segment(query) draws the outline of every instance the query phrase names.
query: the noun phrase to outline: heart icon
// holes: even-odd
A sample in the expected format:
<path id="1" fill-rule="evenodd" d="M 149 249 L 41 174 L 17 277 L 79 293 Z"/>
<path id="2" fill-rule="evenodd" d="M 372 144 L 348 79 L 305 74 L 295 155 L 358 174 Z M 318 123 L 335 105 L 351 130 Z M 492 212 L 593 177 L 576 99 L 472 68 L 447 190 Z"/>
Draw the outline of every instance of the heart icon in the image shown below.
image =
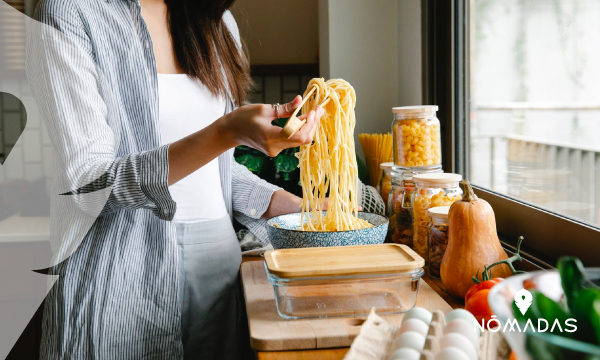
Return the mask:
<path id="1" fill-rule="evenodd" d="M 0 92 L 0 164 L 2 166 L 20 137 L 24 130 L 27 122 L 27 114 L 24 106 L 20 99 L 9 93 L 4 92 Z"/>

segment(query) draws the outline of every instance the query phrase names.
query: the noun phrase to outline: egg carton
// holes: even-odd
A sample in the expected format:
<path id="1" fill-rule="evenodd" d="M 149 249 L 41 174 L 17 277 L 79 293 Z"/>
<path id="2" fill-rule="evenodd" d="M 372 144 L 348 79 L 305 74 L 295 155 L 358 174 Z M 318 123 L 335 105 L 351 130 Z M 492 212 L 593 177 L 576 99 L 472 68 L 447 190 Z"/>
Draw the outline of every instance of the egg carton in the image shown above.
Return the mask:
<path id="1" fill-rule="evenodd" d="M 388 323 L 373 310 L 363 325 L 359 334 L 353 343 L 345 358 L 347 360 L 491 360 L 508 360 L 510 356 L 510 349 L 501 333 L 475 330 L 472 324 L 467 321 L 472 315 L 464 310 L 454 310 L 447 315 L 438 310 L 432 313 L 422 308 L 415 308 L 405 315 L 402 325 L 397 329 Z"/>

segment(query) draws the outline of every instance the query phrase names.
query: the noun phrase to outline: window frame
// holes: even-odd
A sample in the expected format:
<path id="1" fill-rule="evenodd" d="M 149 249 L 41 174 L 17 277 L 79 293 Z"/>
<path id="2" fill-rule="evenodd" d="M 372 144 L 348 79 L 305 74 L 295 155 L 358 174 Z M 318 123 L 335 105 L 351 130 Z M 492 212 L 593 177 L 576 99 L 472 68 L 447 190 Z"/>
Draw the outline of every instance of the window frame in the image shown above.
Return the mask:
<path id="1" fill-rule="evenodd" d="M 459 173 L 465 177 L 469 174 L 469 115 L 470 111 L 469 94 L 469 56 L 470 0 L 421 0 L 422 13 L 423 100 L 423 104 L 436 104 L 440 106 L 438 116 L 440 120 L 443 151 L 443 171 Z M 557 214 L 532 204 L 474 185 L 476 195 L 490 203 L 495 211 L 498 233 L 504 246 L 508 249 L 514 248 L 519 236 L 525 236 L 523 248 L 527 259 L 543 268 L 552 267 L 560 256 L 571 255 L 580 258 L 585 266 L 600 266 L 600 251 L 589 251 L 600 246 L 600 229 L 589 224 Z"/>

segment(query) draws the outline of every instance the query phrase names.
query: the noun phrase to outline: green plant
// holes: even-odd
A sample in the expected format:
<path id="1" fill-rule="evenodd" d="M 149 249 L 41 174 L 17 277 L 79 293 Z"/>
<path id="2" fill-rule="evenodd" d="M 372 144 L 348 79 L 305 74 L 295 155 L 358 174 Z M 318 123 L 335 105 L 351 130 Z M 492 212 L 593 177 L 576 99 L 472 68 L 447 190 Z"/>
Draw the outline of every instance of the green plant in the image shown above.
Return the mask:
<path id="1" fill-rule="evenodd" d="M 295 155 L 299 148 L 297 147 L 284 150 L 274 158 L 272 158 L 257 150 L 244 146 L 238 146 L 235 150 L 234 156 L 237 162 L 245 166 L 259 177 L 292 193 L 301 196 L 301 187 L 299 183 L 299 175 L 298 160 Z M 274 120 L 273 124 L 281 127 L 287 122 L 288 118 Z"/>
<path id="2" fill-rule="evenodd" d="M 260 151 L 244 146 L 238 146 L 235 151 L 234 156 L 237 162 L 245 166 L 251 171 L 263 179 L 271 183 L 281 187 L 288 191 L 300 196 L 301 194 L 301 188 L 299 184 L 299 176 L 298 159 L 293 155 L 298 151 L 298 147 L 284 150 L 274 158 L 269 157 Z"/>

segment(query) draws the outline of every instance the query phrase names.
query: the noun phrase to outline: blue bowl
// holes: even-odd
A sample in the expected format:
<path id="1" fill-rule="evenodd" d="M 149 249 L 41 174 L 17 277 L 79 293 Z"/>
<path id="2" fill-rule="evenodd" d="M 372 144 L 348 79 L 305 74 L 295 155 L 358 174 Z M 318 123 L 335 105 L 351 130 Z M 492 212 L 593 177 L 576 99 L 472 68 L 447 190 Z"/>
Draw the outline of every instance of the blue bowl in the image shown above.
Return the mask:
<path id="1" fill-rule="evenodd" d="M 374 226 L 363 229 L 333 232 L 317 231 L 303 231 L 299 230 L 301 218 L 301 213 L 295 213 L 273 217 L 267 221 L 267 232 L 272 245 L 276 249 L 335 246 L 360 245 L 380 244 L 384 242 L 387 232 L 389 222 L 387 217 L 373 213 L 359 212 L 358 218 L 365 220 Z"/>

